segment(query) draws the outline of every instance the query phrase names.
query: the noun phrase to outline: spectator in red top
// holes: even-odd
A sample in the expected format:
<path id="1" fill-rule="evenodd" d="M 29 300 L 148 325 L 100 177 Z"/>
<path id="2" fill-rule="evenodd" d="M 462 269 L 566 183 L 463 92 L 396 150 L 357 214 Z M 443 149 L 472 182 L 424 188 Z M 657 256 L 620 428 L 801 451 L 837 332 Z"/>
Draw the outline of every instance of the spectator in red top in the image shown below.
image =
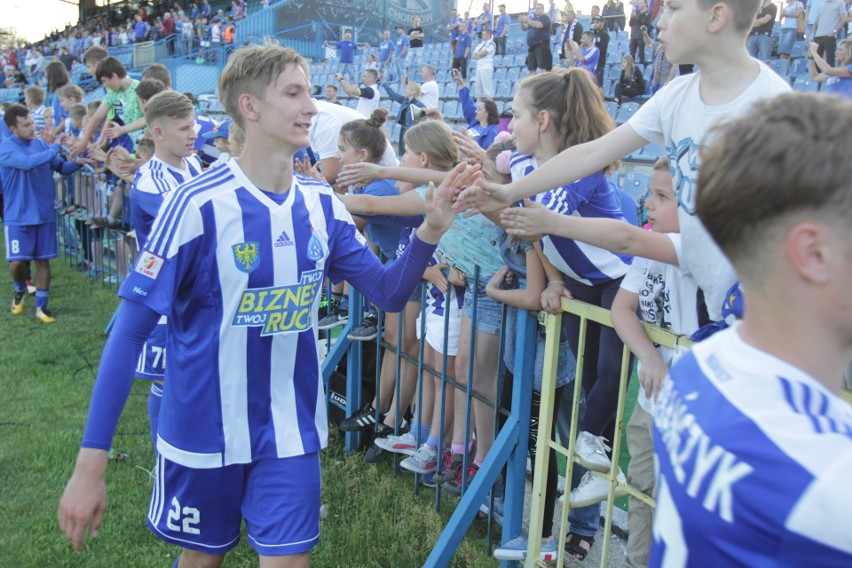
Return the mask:
<path id="1" fill-rule="evenodd" d="M 175 23 L 170 12 L 165 12 L 162 24 L 162 32 L 167 45 L 168 51 L 170 55 L 174 55 L 174 39 Z"/>

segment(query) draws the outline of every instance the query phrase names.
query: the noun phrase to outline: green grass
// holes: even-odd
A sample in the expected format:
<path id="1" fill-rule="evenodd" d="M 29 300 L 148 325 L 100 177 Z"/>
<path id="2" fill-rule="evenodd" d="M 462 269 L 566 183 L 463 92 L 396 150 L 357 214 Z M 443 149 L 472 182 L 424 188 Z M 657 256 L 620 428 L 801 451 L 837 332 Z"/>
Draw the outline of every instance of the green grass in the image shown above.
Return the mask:
<path id="1" fill-rule="evenodd" d="M 152 485 L 147 471 L 153 464 L 146 411 L 148 383 L 136 381 L 114 439 L 114 449 L 129 454 L 127 461 L 111 461 L 107 475 L 108 509 L 100 536 L 88 540 L 86 552 L 75 554 L 59 530 L 56 519 L 57 504 L 76 457 L 104 339 L 102 332 L 118 303 L 114 293 L 64 265 L 60 258 L 52 262 L 53 273 L 50 306 L 59 321 L 49 326 L 34 320 L 34 298 L 27 298 L 24 314 L 15 318 L 6 310 L 13 288 L 7 271 L 0 278 L 0 322 L 0 481 L 0 518 L 4 519 L 0 533 L 0 566 L 29 567 L 170 567 L 178 549 L 156 539 L 144 525 Z M 329 512 L 321 527 L 321 541 L 311 555 L 315 567 L 406 567 L 422 565 L 450 516 L 455 502 L 446 498 L 439 513 L 434 508 L 434 491 L 426 489 L 415 495 L 411 476 L 394 474 L 389 460 L 378 465 L 366 464 L 361 455 L 345 457 L 341 438 L 333 434 L 329 449 L 322 454 L 323 480 L 322 500 Z M 452 560 L 451 567 L 492 567 L 498 564 L 487 555 L 485 521 L 476 521 Z M 257 566 L 256 555 L 244 541 L 228 556 L 226 567 Z"/>

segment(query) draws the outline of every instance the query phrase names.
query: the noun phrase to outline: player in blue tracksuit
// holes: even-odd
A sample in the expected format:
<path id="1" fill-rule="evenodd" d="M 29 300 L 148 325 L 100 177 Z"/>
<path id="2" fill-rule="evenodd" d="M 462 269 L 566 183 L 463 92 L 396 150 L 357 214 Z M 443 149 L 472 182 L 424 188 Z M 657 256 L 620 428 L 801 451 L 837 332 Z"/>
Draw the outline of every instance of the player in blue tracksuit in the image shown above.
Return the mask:
<path id="1" fill-rule="evenodd" d="M 45 324 L 57 321 L 47 308 L 50 279 L 49 259 L 57 257 L 57 245 L 54 206 L 55 188 L 53 178 L 54 171 L 67 176 L 80 168 L 80 161 L 65 161 L 59 154 L 61 146 L 36 139 L 34 121 L 28 109 L 21 105 L 13 105 L 5 112 L 4 121 L 13 136 L 6 136 L 0 144 L 0 173 L 4 190 L 4 213 L 6 256 L 14 284 L 14 296 L 11 306 L 11 313 L 19 316 L 23 311 L 26 292 L 25 272 L 29 261 L 36 261 L 36 317 Z"/>

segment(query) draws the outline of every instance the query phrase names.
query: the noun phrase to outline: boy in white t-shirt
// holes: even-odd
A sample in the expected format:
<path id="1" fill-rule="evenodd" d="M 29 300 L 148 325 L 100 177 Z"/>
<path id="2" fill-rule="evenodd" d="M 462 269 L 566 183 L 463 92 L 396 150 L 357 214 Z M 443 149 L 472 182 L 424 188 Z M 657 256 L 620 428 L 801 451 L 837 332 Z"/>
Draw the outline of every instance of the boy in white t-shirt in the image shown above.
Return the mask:
<path id="1" fill-rule="evenodd" d="M 648 101 L 628 122 L 604 136 L 590 142 L 570 147 L 528 176 L 504 186 L 482 181 L 461 193 L 454 208 L 459 211 L 474 207 L 482 212 L 496 211 L 521 198 L 570 183 L 605 167 L 650 142 L 665 146 L 680 208 L 679 217 L 683 240 L 684 264 L 703 290 L 710 318 L 719 321 L 725 293 L 735 281 L 733 269 L 695 216 L 695 190 L 702 145 L 707 143 L 705 134 L 715 123 L 742 115 L 757 101 L 791 91 L 789 83 L 772 72 L 770 68 L 750 57 L 746 49 L 746 38 L 762 0 L 667 0 L 665 11 L 658 24 L 659 40 L 665 43 L 667 59 L 673 64 L 694 63 L 701 71 L 674 79 Z"/>
<path id="2" fill-rule="evenodd" d="M 673 351 L 653 345 L 643 328 L 643 321 L 679 334 L 689 335 L 700 327 L 698 285 L 681 263 L 682 255 L 677 202 L 666 158 L 656 161 L 649 185 L 649 197 L 645 204 L 652 228 L 650 232 L 617 220 L 585 218 L 561 215 L 529 201 L 524 208 L 510 208 L 502 213 L 501 218 L 509 233 L 521 237 L 529 237 L 542 233 L 565 237 L 617 252 L 634 255 L 634 261 L 623 281 L 611 308 L 613 326 L 621 339 L 639 360 L 638 374 L 642 387 L 627 429 L 628 446 L 631 456 L 627 480 L 630 485 L 649 495 L 654 493 L 655 481 L 651 418 L 654 403 L 672 361 Z M 629 504 L 629 535 L 624 566 L 632 568 L 646 566 L 650 547 L 653 510 L 639 500 L 631 497 Z M 570 496 L 571 507 L 587 506 L 606 499 L 610 482 L 593 472 L 587 472 Z"/>
<path id="3" fill-rule="evenodd" d="M 636 404 L 627 426 L 627 442 L 631 457 L 628 469 L 628 484 L 653 497 L 655 484 L 652 418 L 654 404 L 675 355 L 671 349 L 655 346 L 644 329 L 642 321 L 681 335 L 689 335 L 699 328 L 698 286 L 689 273 L 678 264 L 667 264 L 636 256 L 633 264 L 624 279 L 613 303 L 611 311 L 613 326 L 620 337 L 638 360 L 637 371 L 641 385 Z M 645 201 L 653 231 L 664 234 L 670 239 L 678 257 L 682 255 L 677 203 L 665 157 L 657 162 L 649 184 L 650 197 Z M 638 499 L 630 497 L 628 518 L 629 534 L 624 564 L 625 568 L 637 568 L 647 566 L 652 531 L 653 509 Z M 605 499 L 609 483 L 597 475 L 595 480 L 603 481 Z"/>

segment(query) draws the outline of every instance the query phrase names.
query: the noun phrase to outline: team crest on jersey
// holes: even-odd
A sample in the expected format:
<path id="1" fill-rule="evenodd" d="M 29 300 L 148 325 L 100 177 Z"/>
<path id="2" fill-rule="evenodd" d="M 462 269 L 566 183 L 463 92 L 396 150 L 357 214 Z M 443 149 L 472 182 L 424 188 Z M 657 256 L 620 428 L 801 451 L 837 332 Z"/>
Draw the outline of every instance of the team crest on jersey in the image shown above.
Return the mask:
<path id="1" fill-rule="evenodd" d="M 324 252 L 322 246 L 317 238 L 313 234 L 309 241 L 307 251 L 307 257 L 313 261 L 317 261 L 323 258 Z"/>
<path id="2" fill-rule="evenodd" d="M 156 280 L 164 262 L 164 259 L 150 252 L 146 251 L 140 256 L 135 268 L 135 272 L 142 274 L 152 279 Z"/>
<path id="3" fill-rule="evenodd" d="M 241 271 L 247 273 L 253 272 L 260 264 L 259 242 L 251 242 L 245 242 L 232 245 L 232 249 L 236 266 Z"/>

